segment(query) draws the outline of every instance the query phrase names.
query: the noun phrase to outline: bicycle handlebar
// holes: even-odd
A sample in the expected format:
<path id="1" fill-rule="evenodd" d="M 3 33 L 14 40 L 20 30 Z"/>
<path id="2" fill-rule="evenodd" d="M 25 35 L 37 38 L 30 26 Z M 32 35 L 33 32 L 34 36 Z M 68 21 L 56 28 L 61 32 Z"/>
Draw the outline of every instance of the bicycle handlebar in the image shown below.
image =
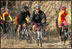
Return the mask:
<path id="1" fill-rule="evenodd" d="M 39 25 L 43 25 L 47 26 L 49 23 L 33 23 Z"/>

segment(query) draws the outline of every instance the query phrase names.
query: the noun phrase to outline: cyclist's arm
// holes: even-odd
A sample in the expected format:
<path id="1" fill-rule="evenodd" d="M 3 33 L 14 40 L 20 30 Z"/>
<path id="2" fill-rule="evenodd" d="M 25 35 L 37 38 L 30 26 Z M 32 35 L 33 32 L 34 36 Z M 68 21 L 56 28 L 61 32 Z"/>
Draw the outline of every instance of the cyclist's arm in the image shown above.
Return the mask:
<path id="1" fill-rule="evenodd" d="M 67 12 L 68 15 L 66 16 L 70 16 L 69 17 L 71 21 L 71 15 Z"/>
<path id="2" fill-rule="evenodd" d="M 3 21 L 5 21 L 5 13 L 3 13 Z"/>
<path id="3" fill-rule="evenodd" d="M 60 21 L 61 23 L 61 16 L 62 12 L 60 12 L 59 14 L 58 21 L 58 25 Z"/>
<path id="4" fill-rule="evenodd" d="M 12 18 L 10 14 L 9 13 L 9 17 L 12 22 Z"/>
<path id="5" fill-rule="evenodd" d="M 27 13 L 28 17 L 26 17 L 27 24 L 28 23 L 30 23 L 30 12 L 28 11 Z"/>
<path id="6" fill-rule="evenodd" d="M 44 23 L 46 23 L 46 16 L 44 12 L 43 13 L 42 17 L 44 21 Z"/>

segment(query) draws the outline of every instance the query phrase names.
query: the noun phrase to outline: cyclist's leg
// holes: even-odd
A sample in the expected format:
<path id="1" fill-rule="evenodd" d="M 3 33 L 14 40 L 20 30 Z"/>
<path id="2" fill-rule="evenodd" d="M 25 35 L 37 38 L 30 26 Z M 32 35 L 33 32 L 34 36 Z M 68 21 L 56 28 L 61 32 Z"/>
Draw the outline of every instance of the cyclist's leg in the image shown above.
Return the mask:
<path id="1" fill-rule="evenodd" d="M 26 23 L 23 23 L 23 26 L 25 30 L 26 28 Z"/>
<path id="2" fill-rule="evenodd" d="M 40 26 L 40 30 L 41 40 L 42 38 L 42 26 Z"/>
<path id="3" fill-rule="evenodd" d="M 32 28 L 33 30 L 33 35 L 34 33 L 33 38 L 33 39 L 37 39 L 37 25 L 33 25 Z"/>
<path id="4" fill-rule="evenodd" d="M 33 25 L 33 30 L 35 35 L 36 33 L 36 31 L 38 27 L 37 25 Z"/>
<path id="5" fill-rule="evenodd" d="M 17 31 L 17 35 L 19 35 L 21 28 L 22 23 L 20 19 L 18 19 L 18 26 Z"/>
<path id="6" fill-rule="evenodd" d="M 25 34 L 27 34 L 26 31 L 26 23 L 23 23 L 23 27 Z"/>
<path id="7" fill-rule="evenodd" d="M 18 37 L 20 32 L 21 27 L 20 23 L 18 26 L 17 33 Z"/>
<path id="8" fill-rule="evenodd" d="M 18 26 L 18 25 L 16 25 L 15 32 L 16 34 Z"/>
<path id="9" fill-rule="evenodd" d="M 59 39 L 61 39 L 62 42 L 63 40 L 63 38 L 62 33 L 63 35 L 62 30 L 62 25 L 59 21 L 59 36 L 60 34 Z"/>
<path id="10" fill-rule="evenodd" d="M 25 21 L 23 21 L 23 25 L 24 31 L 26 35 L 28 34 L 27 29 L 27 22 Z"/>
<path id="11" fill-rule="evenodd" d="M 35 25 L 32 26 L 33 32 L 35 32 Z"/>
<path id="12" fill-rule="evenodd" d="M 65 19 L 64 22 L 63 22 L 67 33 L 67 30 L 68 32 L 67 22 Z"/>
<path id="13" fill-rule="evenodd" d="M 37 30 L 37 38 L 39 41 L 40 32 L 41 31 Z"/>
<path id="14" fill-rule="evenodd" d="M 66 31 L 65 36 L 65 40 L 66 40 L 68 36 L 67 32 L 68 34 L 68 30 L 67 21 L 65 19 L 64 22 L 63 21 L 65 28 Z"/>
<path id="15" fill-rule="evenodd" d="M 37 32 L 38 38 L 37 36 L 38 40 L 40 37 L 42 40 L 42 35 L 41 26 L 42 25 L 38 26 L 38 30 Z"/>

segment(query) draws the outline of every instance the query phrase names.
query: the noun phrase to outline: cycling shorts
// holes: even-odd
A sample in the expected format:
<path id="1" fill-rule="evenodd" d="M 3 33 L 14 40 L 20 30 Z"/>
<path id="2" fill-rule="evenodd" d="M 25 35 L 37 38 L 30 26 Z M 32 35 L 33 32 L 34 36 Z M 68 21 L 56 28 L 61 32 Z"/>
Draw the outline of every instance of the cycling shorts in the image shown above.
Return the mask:
<path id="1" fill-rule="evenodd" d="M 65 25 L 63 26 L 67 26 L 67 21 L 65 20 L 61 22 L 59 22 L 59 27 L 62 27 L 62 23 Z"/>
<path id="2" fill-rule="evenodd" d="M 37 25 L 33 25 L 33 29 L 34 31 L 38 29 L 40 32 L 42 28 L 42 27 Z"/>

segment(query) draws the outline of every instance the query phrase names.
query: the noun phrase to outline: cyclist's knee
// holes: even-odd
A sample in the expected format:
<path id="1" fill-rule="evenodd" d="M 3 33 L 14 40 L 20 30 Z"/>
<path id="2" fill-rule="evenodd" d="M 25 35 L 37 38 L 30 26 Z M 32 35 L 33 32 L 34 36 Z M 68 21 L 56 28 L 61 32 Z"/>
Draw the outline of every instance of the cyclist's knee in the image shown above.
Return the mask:
<path id="1" fill-rule="evenodd" d="M 60 37 L 62 34 L 61 33 L 62 27 L 59 27 L 59 29 Z"/>
<path id="2" fill-rule="evenodd" d="M 26 26 L 26 24 L 23 24 L 24 29 Z"/>
<path id="3" fill-rule="evenodd" d="M 21 27 L 21 25 L 18 25 L 19 30 Z"/>
<path id="4" fill-rule="evenodd" d="M 68 29 L 68 26 L 67 25 L 65 27 L 67 33 Z"/>

